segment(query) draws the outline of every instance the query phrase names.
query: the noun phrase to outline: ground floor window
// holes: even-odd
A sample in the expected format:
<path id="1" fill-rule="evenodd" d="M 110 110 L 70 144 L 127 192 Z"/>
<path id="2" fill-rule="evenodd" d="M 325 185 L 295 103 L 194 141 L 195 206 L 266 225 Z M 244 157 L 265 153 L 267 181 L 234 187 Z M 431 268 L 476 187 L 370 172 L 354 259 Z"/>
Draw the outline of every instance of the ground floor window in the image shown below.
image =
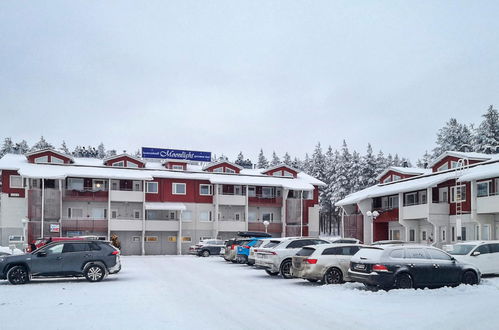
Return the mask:
<path id="1" fill-rule="evenodd" d="M 205 222 L 213 221 L 212 220 L 211 215 L 211 211 L 203 211 L 199 213 L 199 220 Z"/>
<path id="2" fill-rule="evenodd" d="M 454 242 L 455 240 L 455 227 L 451 227 L 451 241 Z"/>
<path id="3" fill-rule="evenodd" d="M 409 241 L 414 242 L 415 240 L 415 231 L 414 229 L 410 229 L 409 232 Z"/>
<path id="4" fill-rule="evenodd" d="M 192 221 L 192 212 L 190 211 L 184 211 L 181 213 L 182 221 L 188 222 Z"/>
<path id="5" fill-rule="evenodd" d="M 158 236 L 146 236 L 145 239 L 146 242 L 157 242 L 158 240 Z"/>
<path id="6" fill-rule="evenodd" d="M 272 222 L 274 220 L 273 213 L 263 213 L 262 216 L 262 221 L 267 221 Z"/>
<path id="7" fill-rule="evenodd" d="M 177 240 L 177 236 L 168 236 L 167 240 L 169 241 L 167 242 L 176 242 Z"/>
<path id="8" fill-rule="evenodd" d="M 141 239 L 140 236 L 133 236 L 132 238 L 132 242 L 140 242 Z"/>
<path id="9" fill-rule="evenodd" d="M 464 227 L 461 227 L 461 239 L 462 241 L 466 241 L 467 240 L 467 236 L 466 227 L 462 226 Z"/>
<path id="10" fill-rule="evenodd" d="M 182 238 L 182 242 L 185 243 L 190 243 L 192 240 L 191 236 L 183 236 Z"/>
<path id="11" fill-rule="evenodd" d="M 421 234 L 421 239 L 422 241 L 426 241 L 427 237 L 427 233 L 426 231 L 422 231 Z"/>

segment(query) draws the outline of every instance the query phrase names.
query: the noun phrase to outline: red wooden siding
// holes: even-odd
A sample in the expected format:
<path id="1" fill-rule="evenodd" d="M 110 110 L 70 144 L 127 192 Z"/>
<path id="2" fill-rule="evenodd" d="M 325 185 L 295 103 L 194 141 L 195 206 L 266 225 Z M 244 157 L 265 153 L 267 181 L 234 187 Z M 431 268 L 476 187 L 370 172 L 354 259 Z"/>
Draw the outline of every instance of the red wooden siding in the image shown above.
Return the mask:
<path id="1" fill-rule="evenodd" d="M 34 163 L 36 158 L 47 156 L 48 158 L 48 162 L 52 162 L 51 161 L 52 156 L 63 160 L 65 165 L 71 163 L 71 159 L 68 157 L 63 156 L 58 154 L 51 151 L 42 151 L 42 152 L 30 155 L 29 157 L 28 155 L 28 162 L 30 163 Z"/>
<path id="2" fill-rule="evenodd" d="M 202 184 L 210 184 L 209 181 L 194 180 L 186 179 L 159 179 L 157 178 L 152 181 L 158 182 L 158 194 L 150 193 L 146 193 L 146 201 L 151 202 L 174 202 L 197 203 L 213 203 L 213 196 L 201 196 L 199 193 L 201 183 Z M 173 183 L 186 183 L 186 195 L 177 195 L 172 193 Z"/>
<path id="3" fill-rule="evenodd" d="M 223 172 L 225 172 L 225 168 L 229 168 L 235 171 L 235 173 L 240 173 L 240 168 L 237 167 L 227 162 L 223 162 L 206 168 L 205 170 L 209 172 L 213 172 L 213 170 L 219 168 L 223 168 Z"/>
<path id="4" fill-rule="evenodd" d="M 115 163 L 117 163 L 123 161 L 124 163 L 124 167 L 128 167 L 128 162 L 135 164 L 139 167 L 137 168 L 144 168 L 145 166 L 145 164 L 130 157 L 126 156 L 122 156 L 120 157 L 114 158 L 109 160 L 104 163 L 107 166 L 111 166 Z"/>
<path id="5" fill-rule="evenodd" d="M 275 173 L 281 171 L 285 171 L 289 172 L 294 176 L 292 177 L 296 178 L 298 173 L 294 170 L 293 169 L 286 166 L 282 166 L 268 171 L 263 172 L 263 173 L 271 176 Z"/>
<path id="6" fill-rule="evenodd" d="M 14 176 L 19 175 L 17 171 L 9 170 L 3 170 L 2 173 L 2 192 L 11 195 L 13 198 L 12 194 L 16 194 L 20 195 L 14 197 L 25 197 L 25 189 L 23 188 L 11 188 L 10 185 L 10 176 Z"/>

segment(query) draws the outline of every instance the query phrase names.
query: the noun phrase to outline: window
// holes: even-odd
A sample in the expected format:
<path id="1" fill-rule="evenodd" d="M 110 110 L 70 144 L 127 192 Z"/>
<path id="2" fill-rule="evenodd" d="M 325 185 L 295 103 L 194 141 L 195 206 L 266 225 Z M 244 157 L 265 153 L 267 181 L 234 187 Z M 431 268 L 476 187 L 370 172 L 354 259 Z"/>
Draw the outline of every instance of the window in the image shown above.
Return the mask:
<path id="1" fill-rule="evenodd" d="M 283 170 L 283 176 L 286 177 L 294 177 L 293 173 L 289 172 L 290 171 Z"/>
<path id="2" fill-rule="evenodd" d="M 418 194 L 418 199 L 419 197 L 418 202 L 420 204 L 426 204 L 427 202 L 427 191 L 425 190 L 421 191 L 419 191 Z"/>
<path id="3" fill-rule="evenodd" d="M 292 241 L 292 242 L 288 244 L 287 249 L 296 248 L 300 248 L 307 245 L 311 245 L 311 242 L 308 240 L 295 240 L 297 241 Z"/>
<path id="4" fill-rule="evenodd" d="M 120 162 L 116 162 L 112 163 L 112 166 L 115 167 L 124 167 L 124 161 L 118 161 Z"/>
<path id="5" fill-rule="evenodd" d="M 139 167 L 138 164 L 135 163 L 130 161 L 127 161 L 127 167 L 130 168 L 137 168 Z"/>
<path id="6" fill-rule="evenodd" d="M 477 197 L 480 197 L 489 196 L 492 186 L 492 181 L 487 181 L 483 182 L 478 182 L 477 185 Z"/>
<path id="7" fill-rule="evenodd" d="M 430 255 L 431 259 L 438 260 L 446 260 L 450 261 L 451 259 L 451 257 L 445 253 L 441 251 L 434 249 L 427 249 L 428 254 Z"/>
<path id="8" fill-rule="evenodd" d="M 390 258 L 394 258 L 399 259 L 404 258 L 404 250 L 402 249 L 397 249 L 393 250 L 390 254 Z"/>
<path id="9" fill-rule="evenodd" d="M 153 193 L 157 194 L 158 192 L 158 182 L 147 182 L 146 188 L 146 192 L 149 193 Z"/>
<path id="10" fill-rule="evenodd" d="M 248 186 L 248 196 L 251 197 L 255 197 L 256 195 L 256 187 L 254 186 Z"/>
<path id="11" fill-rule="evenodd" d="M 103 220 L 107 218 L 107 210 L 104 208 L 93 208 L 92 211 L 92 218 L 96 220 Z"/>
<path id="12" fill-rule="evenodd" d="M 325 249 L 322 253 L 322 255 L 339 255 L 340 253 L 341 252 L 339 247 L 335 247 L 337 248 L 329 248 Z M 307 249 L 305 248 L 300 251 Z M 310 250 L 314 251 L 313 249 Z"/>
<path id="13" fill-rule="evenodd" d="M 410 248 L 406 249 L 406 256 L 404 256 L 408 259 L 427 259 L 424 249 L 420 248 Z"/>
<path id="14" fill-rule="evenodd" d="M 145 239 L 146 242 L 158 242 L 158 236 L 146 236 Z"/>
<path id="15" fill-rule="evenodd" d="M 455 186 L 451 187 L 451 202 L 455 203 L 458 202 L 465 202 L 466 200 L 466 187 L 465 185 L 461 185 L 459 186 Z"/>
<path id="16" fill-rule="evenodd" d="M 388 183 L 392 182 L 392 177 L 390 176 L 386 178 L 383 180 L 383 183 Z"/>
<path id="17" fill-rule="evenodd" d="M 140 236 L 133 236 L 132 238 L 132 242 L 140 242 L 141 241 Z"/>
<path id="18" fill-rule="evenodd" d="M 393 181 L 396 181 L 402 179 L 402 177 L 398 175 L 393 175 Z"/>
<path id="19" fill-rule="evenodd" d="M 72 190 L 78 190 L 80 191 L 84 189 L 84 179 L 80 178 L 68 178 L 67 185 L 67 189 Z"/>
<path id="20" fill-rule="evenodd" d="M 93 179 L 92 182 L 93 190 L 96 191 L 102 191 L 106 190 L 106 182 L 105 180 L 101 180 Z"/>
<path id="21" fill-rule="evenodd" d="M 395 230 L 393 229 L 389 231 L 390 239 L 393 240 L 400 240 L 400 230 Z"/>
<path id="22" fill-rule="evenodd" d="M 192 221 L 192 212 L 190 211 L 184 211 L 181 213 L 182 221 L 188 222 Z"/>
<path id="23" fill-rule="evenodd" d="M 134 219 L 141 219 L 141 211 L 139 210 L 135 210 L 134 209 L 133 214 Z"/>
<path id="24" fill-rule="evenodd" d="M 459 167 L 459 163 L 455 161 L 451 161 L 451 168 L 453 169 Z"/>
<path id="25" fill-rule="evenodd" d="M 73 219 L 82 219 L 83 217 L 83 209 L 79 208 L 68 208 L 68 218 Z"/>
<path id="26" fill-rule="evenodd" d="M 212 211 L 201 211 L 199 214 L 199 220 L 203 222 L 207 222 L 212 221 L 211 212 Z"/>
<path id="27" fill-rule="evenodd" d="M 394 195 L 396 196 L 389 196 L 388 201 L 388 206 L 390 209 L 397 208 L 398 208 L 398 195 Z"/>
<path id="28" fill-rule="evenodd" d="M 483 225 L 482 226 L 482 233 L 481 240 L 490 240 L 490 233 L 491 229 L 490 225 L 486 224 L 485 224 Z"/>
<path id="29" fill-rule="evenodd" d="M 490 253 L 499 253 L 499 244 L 495 243 L 496 244 L 489 244 Z"/>
<path id="30" fill-rule="evenodd" d="M 112 180 L 111 183 L 111 190 L 119 190 L 120 184 L 119 180 Z"/>
<path id="31" fill-rule="evenodd" d="M 49 255 L 54 254 L 61 254 L 64 246 L 64 244 L 58 244 L 49 248 L 44 251 L 45 252 Z"/>
<path id="32" fill-rule="evenodd" d="M 409 232 L 409 241 L 414 242 L 415 240 L 415 231 L 414 229 L 410 229 Z"/>
<path id="33" fill-rule="evenodd" d="M 446 187 L 442 187 L 444 188 L 439 188 L 439 202 L 442 203 L 448 203 L 448 188 Z"/>
<path id="34" fill-rule="evenodd" d="M 272 176 L 282 176 L 282 172 L 280 171 L 276 171 L 272 173 Z"/>
<path id="35" fill-rule="evenodd" d="M 465 241 L 467 240 L 466 236 L 467 237 L 466 227 L 462 226 L 464 227 L 461 227 L 461 240 Z"/>
<path id="36" fill-rule="evenodd" d="M 241 219 L 241 214 L 239 213 L 235 213 L 234 216 L 234 220 L 236 221 L 240 221 Z"/>
<path id="37" fill-rule="evenodd" d="M 232 169 L 228 167 L 225 167 L 225 172 L 228 173 L 235 173 L 235 170 Z"/>
<path id="38" fill-rule="evenodd" d="M 444 171 L 449 169 L 448 164 L 447 162 L 445 163 L 439 167 L 437 168 L 437 172 L 442 171 Z"/>
<path id="39" fill-rule="evenodd" d="M 10 188 L 23 188 L 23 180 L 21 176 L 13 175 L 11 175 L 10 178 L 10 183 L 9 181 Z"/>
<path id="40" fill-rule="evenodd" d="M 235 185 L 234 188 L 234 195 L 243 195 L 242 192 L 242 186 L 238 185 Z"/>
<path id="41" fill-rule="evenodd" d="M 422 241 L 426 241 L 427 237 L 427 233 L 426 231 L 422 231 L 421 234 L 421 239 Z"/>
<path id="42" fill-rule="evenodd" d="M 53 156 L 51 156 L 51 163 L 58 164 L 63 164 L 64 162 L 64 160 L 60 158 Z"/>
<path id="43" fill-rule="evenodd" d="M 218 168 L 214 168 L 212 171 L 212 172 L 223 173 L 223 167 L 216 167 Z"/>
<path id="44" fill-rule="evenodd" d="M 183 165 L 173 165 L 172 164 L 171 169 L 176 170 L 182 170 L 184 169 Z"/>
<path id="45" fill-rule="evenodd" d="M 64 246 L 62 253 L 82 252 L 91 251 L 90 245 L 87 243 L 65 243 Z"/>
<path id="46" fill-rule="evenodd" d="M 454 242 L 455 240 L 455 227 L 453 227 L 455 226 L 451 227 L 451 241 Z"/>
<path id="47" fill-rule="evenodd" d="M 116 210 L 111 210 L 111 219 L 117 219 L 118 215 L 118 211 Z"/>
<path id="48" fill-rule="evenodd" d="M 182 242 L 184 243 L 188 243 L 192 241 L 192 240 L 191 236 L 183 236 L 182 238 Z"/>
<path id="49" fill-rule="evenodd" d="M 263 187 L 262 190 L 262 197 L 265 198 L 273 198 L 274 196 L 273 192 L 273 188 L 269 187 Z"/>
<path id="50" fill-rule="evenodd" d="M 133 191 L 142 191 L 142 183 L 139 181 L 133 181 Z"/>
<path id="51" fill-rule="evenodd" d="M 177 236 L 168 236 L 167 240 L 169 241 L 167 242 L 176 242 L 177 240 Z"/>
<path id="52" fill-rule="evenodd" d="M 262 221 L 267 221 L 272 222 L 273 220 L 273 213 L 269 212 L 271 213 L 263 213 L 262 216 Z"/>
<path id="53" fill-rule="evenodd" d="M 177 212 L 173 211 L 169 213 L 169 219 L 172 220 L 176 220 L 176 213 Z"/>
<path id="54" fill-rule="evenodd" d="M 179 195 L 185 195 L 186 193 L 186 184 L 184 183 L 172 183 L 172 194 Z"/>
<path id="55" fill-rule="evenodd" d="M 34 163 L 48 163 L 48 156 L 40 156 L 42 157 L 38 157 L 34 159 Z"/>
<path id="56" fill-rule="evenodd" d="M 417 203 L 417 197 L 418 193 L 416 192 L 411 192 L 413 193 L 409 193 L 405 194 L 405 205 L 407 206 L 416 205 Z"/>
<path id="57" fill-rule="evenodd" d="M 208 184 L 200 184 L 200 195 L 205 196 L 213 195 L 212 194 L 212 185 Z"/>
<path id="58" fill-rule="evenodd" d="M 481 255 L 490 253 L 490 251 L 489 244 L 484 244 L 486 245 L 482 245 L 478 247 L 475 251 L 480 252 Z"/>

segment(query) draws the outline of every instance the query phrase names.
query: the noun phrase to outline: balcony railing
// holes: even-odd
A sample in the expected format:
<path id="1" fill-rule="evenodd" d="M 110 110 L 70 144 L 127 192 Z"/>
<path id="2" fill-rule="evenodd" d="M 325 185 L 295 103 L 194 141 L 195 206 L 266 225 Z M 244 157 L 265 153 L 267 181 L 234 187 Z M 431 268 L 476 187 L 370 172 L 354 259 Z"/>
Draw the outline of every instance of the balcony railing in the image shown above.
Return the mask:
<path id="1" fill-rule="evenodd" d="M 64 191 L 63 198 L 65 200 L 70 200 L 91 201 L 107 201 L 108 197 L 108 190 L 99 189 L 85 188 L 83 189 L 67 189 Z"/>
<path id="2" fill-rule="evenodd" d="M 481 192 L 477 193 L 477 196 L 478 198 L 483 197 L 495 196 L 499 195 L 499 191 L 495 192 L 479 193 Z"/>
<path id="3" fill-rule="evenodd" d="M 258 204 L 269 204 L 282 205 L 282 197 L 280 196 L 273 195 L 255 194 L 257 195 L 249 196 L 249 203 Z"/>

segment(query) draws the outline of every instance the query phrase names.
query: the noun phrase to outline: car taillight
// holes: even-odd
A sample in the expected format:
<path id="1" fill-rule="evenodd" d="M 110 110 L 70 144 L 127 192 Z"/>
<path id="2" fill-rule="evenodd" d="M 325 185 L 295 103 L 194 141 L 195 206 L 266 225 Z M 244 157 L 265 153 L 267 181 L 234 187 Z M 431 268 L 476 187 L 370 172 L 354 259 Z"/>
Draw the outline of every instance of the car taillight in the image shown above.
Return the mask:
<path id="1" fill-rule="evenodd" d="M 306 262 L 309 264 L 315 264 L 317 263 L 317 259 L 305 259 L 305 263 Z"/>
<path id="2" fill-rule="evenodd" d="M 235 250 L 234 249 L 236 245 L 234 244 L 232 245 L 231 246 L 231 250 Z"/>
<path id="3" fill-rule="evenodd" d="M 112 252 L 111 251 L 111 255 L 117 255 L 121 252 L 117 250 L 116 250 Z"/>
<path id="4" fill-rule="evenodd" d="M 250 246 L 246 245 L 244 246 L 243 247 L 243 248 L 248 249 L 250 249 Z"/>
<path id="5" fill-rule="evenodd" d="M 374 265 L 373 264 L 372 271 L 387 272 L 388 272 L 388 268 L 386 266 L 378 264 Z"/>
<path id="6" fill-rule="evenodd" d="M 277 255 L 277 253 L 272 251 L 272 252 L 269 253 L 272 255 Z"/>

